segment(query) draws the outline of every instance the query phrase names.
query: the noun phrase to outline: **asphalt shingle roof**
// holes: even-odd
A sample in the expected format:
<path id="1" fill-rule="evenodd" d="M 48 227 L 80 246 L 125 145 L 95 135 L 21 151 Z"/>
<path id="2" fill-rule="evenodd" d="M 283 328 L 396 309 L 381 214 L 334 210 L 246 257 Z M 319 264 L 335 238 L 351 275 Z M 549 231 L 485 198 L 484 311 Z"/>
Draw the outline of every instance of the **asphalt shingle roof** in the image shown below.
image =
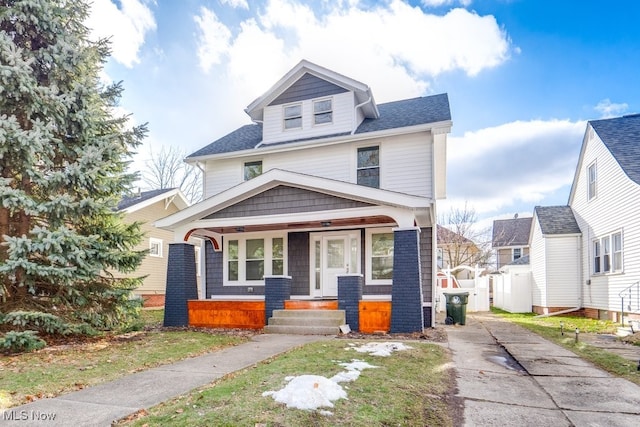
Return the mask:
<path id="1" fill-rule="evenodd" d="M 628 177 L 636 183 L 640 185 L 640 114 L 635 114 L 616 118 L 590 121 L 591 125 Z"/>
<path id="2" fill-rule="evenodd" d="M 378 104 L 379 118 L 375 119 L 365 119 L 354 133 L 358 134 L 405 127 L 451 120 L 450 108 L 447 94 L 436 95 Z M 235 152 L 255 148 L 262 140 L 262 124 L 248 124 L 237 129 L 188 156 L 187 158 Z M 310 139 L 317 139 L 348 135 L 349 133 L 327 135 Z M 303 141 L 301 140 L 281 142 L 281 144 Z"/>
<path id="3" fill-rule="evenodd" d="M 546 235 L 563 234 L 577 234 L 581 232 L 572 210 L 570 206 L 536 206 L 535 210 L 542 233 Z"/>
<path id="4" fill-rule="evenodd" d="M 159 189 L 141 192 L 139 196 L 130 196 L 124 197 L 119 203 L 117 207 L 118 211 L 123 210 L 150 199 L 167 192 L 174 190 L 176 188 L 169 188 L 165 189 Z"/>
<path id="5" fill-rule="evenodd" d="M 532 217 L 524 217 L 502 220 L 496 220 L 493 222 L 492 243 L 492 247 L 523 246 L 528 246 L 529 242 L 529 238 L 532 221 Z"/>

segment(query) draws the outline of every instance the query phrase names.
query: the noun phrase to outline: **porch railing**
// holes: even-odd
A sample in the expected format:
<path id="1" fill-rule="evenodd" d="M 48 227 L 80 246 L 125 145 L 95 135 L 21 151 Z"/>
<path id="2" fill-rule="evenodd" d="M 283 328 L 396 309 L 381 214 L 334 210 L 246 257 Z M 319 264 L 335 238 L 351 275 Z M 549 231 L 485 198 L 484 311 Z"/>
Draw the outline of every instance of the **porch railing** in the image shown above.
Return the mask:
<path id="1" fill-rule="evenodd" d="M 624 325 L 624 320 L 625 310 L 629 313 L 635 313 L 640 312 L 640 281 L 638 281 L 623 290 L 618 294 L 621 299 L 621 324 Z"/>

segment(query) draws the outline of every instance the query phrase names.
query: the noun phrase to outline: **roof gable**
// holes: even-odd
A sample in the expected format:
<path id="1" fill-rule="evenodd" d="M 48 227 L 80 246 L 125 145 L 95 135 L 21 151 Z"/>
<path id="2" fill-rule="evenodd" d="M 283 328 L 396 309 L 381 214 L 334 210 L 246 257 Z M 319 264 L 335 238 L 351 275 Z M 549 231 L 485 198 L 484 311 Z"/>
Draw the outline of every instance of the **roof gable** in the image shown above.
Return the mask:
<path id="1" fill-rule="evenodd" d="M 300 85 L 299 81 L 303 78 L 308 79 L 315 77 L 319 80 L 332 84 L 347 91 L 352 91 L 358 104 L 370 101 L 362 107 L 366 117 L 377 117 L 378 111 L 370 88 L 366 85 L 358 81 L 335 72 L 306 60 L 302 60 L 288 72 L 273 86 L 261 96 L 252 102 L 245 110 L 252 120 L 257 122 L 262 121 L 264 117 L 263 113 L 265 107 L 271 104 L 277 99 L 291 89 L 296 84 Z M 299 99 L 310 99 L 307 97 Z"/>
<path id="2" fill-rule="evenodd" d="M 635 114 L 616 118 L 590 121 L 592 127 L 625 173 L 635 183 L 640 184 L 640 114 Z"/>
<path id="3" fill-rule="evenodd" d="M 187 207 L 188 203 L 181 191 L 177 188 L 166 188 L 164 189 L 157 189 L 143 192 L 130 196 L 123 197 L 121 201 L 118 203 L 117 210 L 129 213 L 142 209 L 166 198 L 172 198 L 172 202 L 175 203 L 179 210 Z"/>
<path id="4" fill-rule="evenodd" d="M 525 218 L 517 218 L 502 220 L 495 220 L 493 224 L 492 241 L 492 248 L 515 246 L 528 246 L 529 242 L 529 236 L 533 217 L 527 217 Z"/>
<path id="5" fill-rule="evenodd" d="M 328 96 L 341 93 L 347 92 L 348 90 L 333 83 L 327 81 L 309 73 L 305 73 L 302 77 L 271 102 L 269 105 L 279 105 L 308 99 Z"/>
<path id="6" fill-rule="evenodd" d="M 534 212 L 541 229 L 542 235 L 580 234 L 581 232 L 572 210 L 570 206 L 536 206 Z"/>

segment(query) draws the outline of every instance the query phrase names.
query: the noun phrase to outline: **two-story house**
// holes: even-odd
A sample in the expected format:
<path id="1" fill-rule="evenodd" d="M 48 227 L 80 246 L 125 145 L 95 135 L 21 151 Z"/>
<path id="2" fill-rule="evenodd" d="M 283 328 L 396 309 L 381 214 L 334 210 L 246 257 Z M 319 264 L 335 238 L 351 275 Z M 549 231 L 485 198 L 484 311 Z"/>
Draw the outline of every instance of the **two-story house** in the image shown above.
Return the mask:
<path id="1" fill-rule="evenodd" d="M 191 236 L 205 237 L 203 290 L 207 302 L 222 301 L 214 310 L 235 319 L 244 302 L 253 302 L 258 311 L 266 307 L 267 319 L 257 313 L 257 326 L 271 318 L 270 301 L 283 295 L 287 301 L 339 301 L 339 281 L 354 282 L 357 301 L 385 301 L 390 308 L 388 331 L 414 331 L 433 325 L 436 232 L 436 200 L 445 197 L 446 161 L 446 141 L 452 125 L 448 97 L 444 94 L 376 104 L 371 88 L 361 82 L 304 60 L 287 73 L 264 94 L 249 104 L 245 111 L 253 122 L 237 129 L 188 156 L 186 160 L 204 170 L 204 201 L 155 223 L 159 227 L 174 231 L 177 243 Z M 188 255 L 181 255 L 169 264 L 169 276 L 181 277 Z M 191 323 L 210 324 L 214 316 L 200 305 L 204 322 L 194 321 L 192 312 Z M 224 325 L 242 326 L 242 322 L 231 320 Z M 196 294 L 188 290 L 188 299 Z"/>
<path id="2" fill-rule="evenodd" d="M 516 214 L 514 218 L 497 220 L 493 221 L 492 238 L 492 247 L 495 251 L 496 265 L 496 270 L 515 261 L 522 257 L 529 256 L 529 238 L 532 222 L 532 217 L 520 217 Z"/>

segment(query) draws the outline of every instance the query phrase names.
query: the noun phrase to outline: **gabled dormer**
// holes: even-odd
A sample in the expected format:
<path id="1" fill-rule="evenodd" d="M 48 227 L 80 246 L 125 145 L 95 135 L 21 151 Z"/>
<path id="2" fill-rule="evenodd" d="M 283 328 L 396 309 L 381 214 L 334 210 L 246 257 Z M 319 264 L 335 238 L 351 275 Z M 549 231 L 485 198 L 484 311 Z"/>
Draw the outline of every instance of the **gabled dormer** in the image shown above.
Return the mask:
<path id="1" fill-rule="evenodd" d="M 325 136 L 353 134 L 365 118 L 377 119 L 380 115 L 370 88 L 365 84 L 305 60 L 302 60 L 270 89 L 250 104 L 245 110 L 252 120 L 263 125 L 262 145 Z"/>

